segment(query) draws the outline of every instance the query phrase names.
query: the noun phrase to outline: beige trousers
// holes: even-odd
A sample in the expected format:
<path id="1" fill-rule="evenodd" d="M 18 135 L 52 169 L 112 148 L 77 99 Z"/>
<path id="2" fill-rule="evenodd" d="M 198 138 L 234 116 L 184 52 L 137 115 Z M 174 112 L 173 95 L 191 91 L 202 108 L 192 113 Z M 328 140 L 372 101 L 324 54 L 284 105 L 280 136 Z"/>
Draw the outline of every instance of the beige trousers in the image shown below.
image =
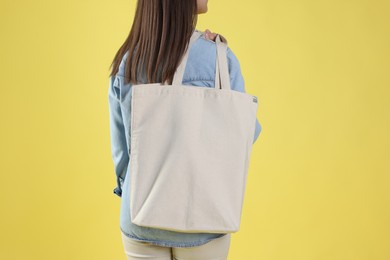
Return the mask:
<path id="1" fill-rule="evenodd" d="M 231 237 L 230 233 L 222 237 L 213 240 L 200 246 L 183 248 L 181 247 L 163 247 L 150 244 L 151 243 L 137 241 L 132 239 L 121 233 L 124 247 L 124 250 L 128 260 L 142 259 L 145 260 L 211 260 L 227 260 Z"/>

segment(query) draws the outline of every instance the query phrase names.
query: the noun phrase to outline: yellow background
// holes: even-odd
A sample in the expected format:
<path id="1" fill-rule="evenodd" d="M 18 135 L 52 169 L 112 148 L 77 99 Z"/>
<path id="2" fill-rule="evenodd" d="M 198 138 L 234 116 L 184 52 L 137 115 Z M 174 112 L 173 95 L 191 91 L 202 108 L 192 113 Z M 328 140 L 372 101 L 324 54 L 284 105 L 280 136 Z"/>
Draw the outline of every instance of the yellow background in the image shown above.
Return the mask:
<path id="1" fill-rule="evenodd" d="M 258 117 L 263 129 L 253 148 L 240 232 L 232 235 L 229 260 L 390 260 L 390 168 L 389 164 L 390 98 L 390 2 L 385 0 L 328 0 L 314 1 L 304 0 L 244 1 L 210 0 L 207 14 L 200 14 L 197 29 L 209 29 L 225 36 L 240 61 L 247 92 L 259 96 Z M 0 44 L 1 130 L 0 196 L 1 200 L 0 231 L 0 259 L 74 260 L 83 259 L 125 259 L 119 229 L 120 198 L 111 193 L 116 184 L 110 150 L 108 102 L 108 68 L 115 53 L 130 31 L 136 1 L 52 1 L 47 0 L 27 1 L 2 0 L 0 11 L 1 40 Z"/>

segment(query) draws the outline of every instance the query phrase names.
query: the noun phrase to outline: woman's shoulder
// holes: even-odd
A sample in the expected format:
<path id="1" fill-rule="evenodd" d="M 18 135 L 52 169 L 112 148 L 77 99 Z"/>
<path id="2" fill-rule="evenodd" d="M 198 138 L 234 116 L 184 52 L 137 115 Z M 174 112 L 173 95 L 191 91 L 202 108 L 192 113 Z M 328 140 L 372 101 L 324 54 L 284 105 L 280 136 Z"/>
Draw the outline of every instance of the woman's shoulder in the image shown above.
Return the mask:
<path id="1" fill-rule="evenodd" d="M 198 40 L 199 41 L 204 44 L 201 44 L 203 47 L 211 49 L 212 51 L 216 51 L 216 43 L 214 39 L 214 41 L 206 38 L 203 31 L 196 30 L 198 31 L 202 34 L 201 35 Z M 227 53 L 228 59 L 232 62 L 238 62 L 238 58 L 237 57 L 228 44 L 228 41 L 226 37 L 219 33 L 216 33 L 219 35 L 222 42 L 227 45 Z"/>
<path id="2" fill-rule="evenodd" d="M 215 69 L 215 65 L 217 57 L 217 43 L 214 41 L 205 38 L 203 33 L 195 42 L 189 53 L 189 58 L 188 62 L 187 67 L 189 67 L 190 72 L 187 77 L 191 77 L 191 74 L 197 74 L 196 71 L 204 75 L 211 80 L 214 80 Z M 236 72 L 234 71 L 240 70 L 240 63 L 238 58 L 234 51 L 228 45 L 227 47 L 226 54 L 228 63 L 229 73 Z M 223 43 L 227 44 L 227 39 L 220 34 Z"/>

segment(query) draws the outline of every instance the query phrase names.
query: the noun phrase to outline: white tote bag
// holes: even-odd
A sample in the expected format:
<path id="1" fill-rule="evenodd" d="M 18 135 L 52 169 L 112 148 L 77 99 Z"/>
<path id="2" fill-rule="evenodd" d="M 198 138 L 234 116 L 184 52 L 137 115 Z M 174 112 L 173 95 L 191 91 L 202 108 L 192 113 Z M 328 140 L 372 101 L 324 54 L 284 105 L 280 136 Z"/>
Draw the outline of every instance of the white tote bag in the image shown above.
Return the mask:
<path id="1" fill-rule="evenodd" d="M 157 83 L 132 85 L 130 167 L 130 212 L 132 223 L 142 226 L 189 233 L 231 233 L 239 230 L 243 202 L 251 150 L 254 139 L 256 116 L 258 106 L 257 97 L 246 93 L 231 90 L 227 59 L 227 42 L 222 42 L 219 34 L 216 39 L 217 51 L 216 74 L 216 84 L 215 88 L 183 85 L 182 81 L 189 50 L 194 42 L 202 33 L 195 29 L 186 52 L 175 73 L 172 85 Z"/>

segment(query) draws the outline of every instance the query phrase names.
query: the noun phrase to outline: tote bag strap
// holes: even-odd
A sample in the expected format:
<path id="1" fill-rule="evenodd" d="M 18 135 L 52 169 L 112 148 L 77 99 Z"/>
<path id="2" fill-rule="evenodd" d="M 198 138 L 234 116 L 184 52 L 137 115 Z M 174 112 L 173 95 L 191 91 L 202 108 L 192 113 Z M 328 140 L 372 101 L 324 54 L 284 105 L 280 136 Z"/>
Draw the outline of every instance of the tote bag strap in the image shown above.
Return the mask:
<path id="1" fill-rule="evenodd" d="M 215 88 L 218 88 L 230 90 L 231 88 L 230 83 L 230 79 L 228 67 L 227 54 L 227 41 L 222 36 L 218 35 L 217 34 L 216 40 L 217 54 L 216 65 L 215 84 Z"/>
<path id="2" fill-rule="evenodd" d="M 227 43 L 226 39 L 219 35 L 217 35 L 216 40 L 216 47 L 217 51 L 216 56 L 216 63 L 215 84 L 215 88 L 220 89 L 224 89 L 231 90 L 230 84 L 230 80 L 228 68 L 227 53 Z M 185 69 L 189 54 L 189 51 L 193 43 L 201 36 L 201 32 L 195 30 L 192 35 L 186 51 L 180 63 L 175 72 L 173 80 L 172 85 L 176 85 L 178 86 L 182 84 Z M 164 83 L 167 85 L 167 82 Z"/>

